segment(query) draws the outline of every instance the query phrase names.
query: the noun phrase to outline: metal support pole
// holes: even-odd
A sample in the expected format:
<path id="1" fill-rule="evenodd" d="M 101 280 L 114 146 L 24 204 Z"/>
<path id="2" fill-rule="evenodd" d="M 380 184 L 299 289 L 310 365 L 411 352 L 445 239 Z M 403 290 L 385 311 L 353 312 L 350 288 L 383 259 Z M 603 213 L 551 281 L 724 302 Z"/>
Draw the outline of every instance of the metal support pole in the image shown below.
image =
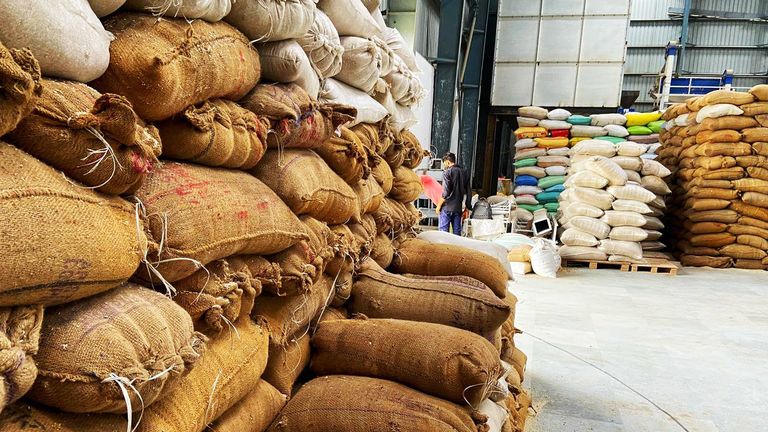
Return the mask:
<path id="1" fill-rule="evenodd" d="M 668 105 L 670 96 L 672 79 L 673 79 L 673 73 L 675 66 L 677 47 L 677 43 L 674 41 L 670 41 L 666 48 L 666 60 L 663 79 L 663 85 L 661 99 L 659 105 L 659 110 L 665 110 Z"/>
<path id="2" fill-rule="evenodd" d="M 686 46 L 688 42 L 689 22 L 691 11 L 692 0 L 685 0 L 682 23 L 681 35 L 680 40 L 680 51 L 679 58 L 677 66 L 677 75 L 680 75 L 682 67 L 685 54 Z"/>
<path id="3" fill-rule="evenodd" d="M 438 158 L 450 149 L 452 131 L 454 115 L 454 103 L 456 95 L 456 87 L 463 16 L 464 0 L 443 0 L 440 4 L 440 20 L 437 59 L 435 61 L 435 74 L 432 125 L 432 145 L 436 148 Z"/>

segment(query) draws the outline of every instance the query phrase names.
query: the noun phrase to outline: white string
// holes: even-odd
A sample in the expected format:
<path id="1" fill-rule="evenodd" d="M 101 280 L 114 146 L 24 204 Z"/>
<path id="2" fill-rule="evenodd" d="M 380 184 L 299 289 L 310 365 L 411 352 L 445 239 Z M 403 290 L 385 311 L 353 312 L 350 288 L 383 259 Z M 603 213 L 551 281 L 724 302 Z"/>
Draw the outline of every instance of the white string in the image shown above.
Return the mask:
<path id="1" fill-rule="evenodd" d="M 123 396 L 126 405 L 127 417 L 127 425 L 126 432 L 135 432 L 139 425 L 142 419 L 145 406 L 142 396 L 133 384 L 136 379 L 130 380 L 124 377 L 121 377 L 114 373 L 110 373 L 109 377 L 101 381 L 104 383 L 114 382 L 119 388 Z M 135 426 L 133 428 L 133 417 L 132 402 L 127 389 L 133 390 L 141 404 L 140 414 Z"/>
<path id="2" fill-rule="evenodd" d="M 222 370 L 220 370 L 216 377 L 213 384 L 210 395 L 209 394 L 208 402 L 204 416 L 204 423 L 207 424 L 209 423 L 208 419 L 210 410 L 214 403 L 214 397 L 218 383 L 222 373 Z"/>

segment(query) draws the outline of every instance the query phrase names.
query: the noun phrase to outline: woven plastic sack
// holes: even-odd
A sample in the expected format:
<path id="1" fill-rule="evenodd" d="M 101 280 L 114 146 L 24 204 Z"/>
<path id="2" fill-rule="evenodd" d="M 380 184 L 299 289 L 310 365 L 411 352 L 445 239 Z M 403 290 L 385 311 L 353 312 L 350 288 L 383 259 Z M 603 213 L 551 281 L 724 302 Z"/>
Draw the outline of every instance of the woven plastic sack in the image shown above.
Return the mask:
<path id="1" fill-rule="evenodd" d="M 545 169 L 537 166 L 529 166 L 527 167 L 521 167 L 516 169 L 515 172 L 518 175 L 523 176 L 521 175 L 532 176 L 540 179 L 547 176 Z"/>
<path id="2" fill-rule="evenodd" d="M 651 175 L 663 178 L 671 175 L 671 171 L 663 165 L 657 161 L 644 159 L 641 174 L 645 176 L 647 175 Z"/>
<path id="3" fill-rule="evenodd" d="M 564 231 L 561 235 L 560 240 L 564 245 L 571 246 L 579 246 L 594 247 L 599 244 L 599 240 L 592 235 L 588 233 L 581 231 L 576 228 L 569 228 Z"/>
<path id="4" fill-rule="evenodd" d="M 341 43 L 344 49 L 341 71 L 336 75 L 336 79 L 344 82 L 367 93 L 371 93 L 374 89 L 381 74 L 381 56 L 376 44 L 371 40 L 358 37 L 341 37 Z"/>
<path id="5" fill-rule="evenodd" d="M 545 189 L 549 188 L 556 185 L 563 184 L 565 180 L 565 176 L 548 176 L 542 178 L 538 180 L 538 187 Z"/>
<path id="6" fill-rule="evenodd" d="M 551 148 L 547 149 L 547 155 L 550 156 L 568 156 L 570 151 L 570 149 L 566 147 L 561 147 L 563 148 Z M 570 145 L 570 140 L 569 143 Z"/>
<path id="7" fill-rule="evenodd" d="M 586 140 L 578 143 L 572 148 L 570 154 L 573 155 L 583 155 L 598 156 L 611 157 L 616 155 L 616 148 L 613 143 L 602 140 Z"/>
<path id="8" fill-rule="evenodd" d="M 576 216 L 585 216 L 593 218 L 600 218 L 604 214 L 604 210 L 588 204 L 581 202 L 569 202 L 567 206 L 563 202 L 563 214 L 566 218 L 570 218 Z"/>
<path id="9" fill-rule="evenodd" d="M 618 199 L 613 202 L 613 210 L 625 212 L 633 212 L 639 214 L 649 214 L 653 213 L 653 211 L 648 204 L 639 201 L 622 199 Z M 641 224 L 644 225 L 645 223 Z"/>
<path id="10" fill-rule="evenodd" d="M 607 238 L 610 232 L 611 228 L 610 226 L 601 220 L 584 216 L 577 216 L 570 219 L 568 222 L 571 226 L 581 231 L 589 234 L 600 240 Z"/>
<path id="11" fill-rule="evenodd" d="M 648 238 L 648 233 L 643 229 L 638 227 L 630 226 L 616 226 L 618 227 L 613 227 L 609 235 L 609 239 L 614 240 L 636 242 L 642 242 Z"/>
<path id="12" fill-rule="evenodd" d="M 643 258 L 642 248 L 640 244 L 636 242 L 623 241 L 617 240 L 607 240 L 602 240 L 597 248 L 609 255 L 619 255 L 626 256 L 635 260 L 639 260 Z"/>
<path id="13" fill-rule="evenodd" d="M 624 115 L 627 120 L 626 125 L 627 127 L 638 126 L 645 126 L 651 122 L 656 121 L 660 119 L 662 114 L 659 110 L 654 112 L 644 113 L 630 112 Z"/>
<path id="14" fill-rule="evenodd" d="M 642 168 L 642 162 L 641 158 L 637 157 L 623 156 L 614 156 L 611 160 L 624 170 L 639 172 Z"/>
<path id="15" fill-rule="evenodd" d="M 384 41 L 391 50 L 404 61 L 408 68 L 414 73 L 420 73 L 421 70 L 418 64 L 417 58 L 412 48 L 405 40 L 399 31 L 395 28 L 387 27 L 384 23 L 379 23 L 380 32 L 376 35 Z M 374 20 L 381 17 L 381 11 L 377 9 L 374 14 Z"/>
<path id="16" fill-rule="evenodd" d="M 715 104 L 706 106 L 699 111 L 696 115 L 696 122 L 699 123 L 703 122 L 707 118 L 717 118 L 732 115 L 737 116 L 741 115 L 745 112 L 735 105 L 727 104 Z"/>
<path id="17" fill-rule="evenodd" d="M 524 159 L 516 160 L 513 164 L 514 168 L 532 167 L 537 165 L 537 158 L 526 158 Z"/>
<path id="18" fill-rule="evenodd" d="M 231 12 L 225 17 L 225 21 L 232 25 L 245 34 L 250 40 L 262 42 L 277 41 L 303 37 L 311 27 L 315 19 L 316 5 L 314 0 L 238 0 L 233 2 Z"/>
<path id="19" fill-rule="evenodd" d="M 655 194 L 638 185 L 629 184 L 622 186 L 608 186 L 607 191 L 617 199 L 622 199 L 640 201 L 646 203 L 653 201 L 656 197 Z"/>
<path id="20" fill-rule="evenodd" d="M 3 24 L 0 28 L 0 42 L 10 49 L 29 49 L 38 61 L 43 75 L 86 82 L 96 79 L 104 73 L 110 61 L 110 43 L 113 39 L 112 34 L 106 31 L 86 0 L 60 0 L 44 2 L 16 2 L 7 0 L 0 2 L 0 14 L 3 18 Z"/>
<path id="21" fill-rule="evenodd" d="M 560 108 L 555 108 L 557 109 L 552 110 L 547 113 L 547 119 L 553 120 L 564 121 L 568 119 L 571 115 L 572 114 L 568 111 L 564 109 Z"/>
<path id="22" fill-rule="evenodd" d="M 547 130 L 542 127 L 519 127 L 513 132 L 518 139 L 529 138 L 547 137 Z"/>
<path id="23" fill-rule="evenodd" d="M 581 115 L 572 115 L 566 120 L 570 123 L 574 125 L 590 125 L 591 121 L 589 117 Z"/>
<path id="24" fill-rule="evenodd" d="M 610 125 L 606 125 L 604 128 L 610 136 L 618 137 L 623 138 L 629 136 L 629 132 L 624 126 L 612 124 Z"/>
<path id="25" fill-rule="evenodd" d="M 650 129 L 645 126 L 629 126 L 627 129 L 630 134 L 630 136 L 635 135 L 649 135 L 653 133 Z"/>
<path id="26" fill-rule="evenodd" d="M 615 199 L 613 195 L 608 192 L 602 190 L 580 187 L 571 188 L 570 196 L 572 200 L 586 203 L 604 210 L 612 209 L 612 203 Z"/>
<path id="27" fill-rule="evenodd" d="M 574 125 L 570 131 L 570 135 L 574 137 L 594 137 L 603 136 L 607 134 L 607 132 L 605 128 L 597 126 L 581 125 Z"/>
<path id="28" fill-rule="evenodd" d="M 341 44 L 338 32 L 326 14 L 320 10 L 316 10 L 314 20 L 307 32 L 302 36 L 296 39 L 298 43 L 306 53 L 320 79 L 324 79 L 333 77 L 341 70 L 342 64 L 342 57 L 344 49 Z"/>
<path id="29" fill-rule="evenodd" d="M 363 4 L 358 0 L 318 0 L 317 7 L 328 15 L 341 36 L 354 36 L 368 38 L 375 36 L 380 30 L 378 25 Z"/>
<path id="30" fill-rule="evenodd" d="M 561 262 L 557 246 L 553 241 L 541 238 L 533 238 L 534 245 L 530 253 L 531 266 L 533 270 L 537 275 L 549 278 L 556 278 L 560 268 Z"/>
<path id="31" fill-rule="evenodd" d="M 647 152 L 649 148 L 649 146 L 645 144 L 641 144 L 632 142 L 624 142 L 617 145 L 617 156 L 638 157 Z"/>
<path id="32" fill-rule="evenodd" d="M 270 42 L 259 45 L 258 49 L 260 56 L 262 78 L 276 82 L 289 83 L 294 82 L 303 88 L 312 99 L 317 99 L 320 89 L 319 78 L 312 65 L 308 56 L 299 44 L 294 40 L 287 40 L 283 41 Z"/>
<path id="33" fill-rule="evenodd" d="M 549 111 L 544 108 L 532 106 L 528 106 L 524 107 L 520 107 L 518 110 L 518 113 L 520 116 L 533 118 L 541 120 L 547 118 L 548 112 Z"/>
<path id="34" fill-rule="evenodd" d="M 546 175 L 551 176 L 565 176 L 567 173 L 567 168 L 564 166 L 560 166 L 556 165 L 554 166 L 550 166 L 545 168 L 545 171 Z"/>
<path id="35" fill-rule="evenodd" d="M 572 246 L 564 246 L 559 249 L 559 253 L 562 259 L 566 260 L 570 259 L 577 260 L 602 261 L 607 260 L 607 254 L 596 247 Z"/>
<path id="36" fill-rule="evenodd" d="M 212 22 L 220 21 L 231 12 L 233 0 L 186 0 L 179 2 L 170 2 L 167 0 L 127 0 L 124 7 L 131 10 L 174 18 L 178 17 L 190 20 L 197 19 L 201 19 Z M 108 15 L 110 12 L 102 15 L 97 13 L 97 15 L 102 16 Z"/>
<path id="37" fill-rule="evenodd" d="M 552 166 L 562 166 L 564 167 L 570 165 L 570 159 L 566 156 L 554 156 L 549 155 L 545 156 L 538 156 L 536 164 L 540 167 L 546 168 Z"/>
<path id="38" fill-rule="evenodd" d="M 530 186 L 524 185 L 526 186 L 516 186 L 512 193 L 515 195 L 535 195 L 542 192 L 543 190 L 537 186 Z"/>
<path id="39" fill-rule="evenodd" d="M 612 124 L 625 125 L 627 120 L 625 116 L 621 114 L 615 113 L 610 114 L 596 114 L 590 115 L 591 121 L 592 126 L 606 126 Z"/>
<path id="40" fill-rule="evenodd" d="M 538 127 L 543 128 L 547 130 L 566 130 L 571 128 L 572 126 L 571 124 L 561 120 L 550 120 L 546 119 L 540 121 Z"/>
<path id="41" fill-rule="evenodd" d="M 606 223 L 612 227 L 628 226 L 640 228 L 646 224 L 646 220 L 644 216 L 638 213 L 627 211 L 607 210 L 600 220 Z"/>
<path id="42" fill-rule="evenodd" d="M 664 180 L 659 177 L 653 176 L 643 176 L 641 181 L 641 185 L 650 191 L 658 195 L 666 195 L 672 193 L 669 187 Z"/>
<path id="43" fill-rule="evenodd" d="M 536 200 L 541 204 L 553 203 L 557 202 L 561 192 L 560 191 L 548 192 L 546 191 L 536 195 Z"/>
<path id="44" fill-rule="evenodd" d="M 597 189 L 602 189 L 608 185 L 609 181 L 604 177 L 594 172 L 585 170 L 569 175 L 564 183 L 566 187 L 581 187 Z"/>
<path id="45" fill-rule="evenodd" d="M 655 133 L 658 133 L 663 129 L 666 122 L 663 120 L 658 120 L 656 121 L 651 122 L 646 126 L 650 129 Z"/>
<path id="46" fill-rule="evenodd" d="M 516 119 L 519 127 L 534 127 L 538 126 L 539 122 L 539 119 L 532 118 L 526 117 L 517 117 Z"/>
<path id="47" fill-rule="evenodd" d="M 539 147 L 548 148 L 559 148 L 568 146 L 568 138 L 560 137 L 546 137 L 542 138 L 535 138 L 534 140 L 538 145 Z"/>
<path id="48" fill-rule="evenodd" d="M 593 172 L 607 179 L 610 186 L 620 186 L 627 183 L 627 176 L 623 169 L 612 159 L 605 158 L 605 157 L 596 156 L 588 159 L 584 164 L 585 169 Z"/>

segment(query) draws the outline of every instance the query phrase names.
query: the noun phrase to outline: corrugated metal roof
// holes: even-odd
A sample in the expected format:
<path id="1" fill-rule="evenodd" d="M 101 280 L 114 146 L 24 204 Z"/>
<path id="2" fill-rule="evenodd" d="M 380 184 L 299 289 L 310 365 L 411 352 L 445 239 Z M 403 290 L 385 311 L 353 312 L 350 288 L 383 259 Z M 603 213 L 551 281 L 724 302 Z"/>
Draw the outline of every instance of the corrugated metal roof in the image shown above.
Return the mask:
<path id="1" fill-rule="evenodd" d="M 693 5 L 693 9 L 712 11 L 718 11 L 745 14 L 764 15 L 768 10 L 768 3 L 764 0 L 732 0 L 728 1 L 718 0 L 696 0 Z M 664 19 L 668 17 L 669 8 L 684 8 L 684 0 L 632 0 L 631 17 L 633 20 L 646 19 Z"/>
<path id="2" fill-rule="evenodd" d="M 684 0 L 633 0 L 631 8 L 631 19 L 635 20 L 640 19 L 666 19 L 668 16 L 668 9 L 671 7 L 684 7 Z"/>
<path id="3" fill-rule="evenodd" d="M 689 42 L 696 45 L 709 46 L 733 46 L 758 45 L 768 43 L 768 24 L 759 22 L 707 21 L 692 21 L 689 28 Z M 668 22 L 635 22 L 631 23 L 628 35 L 628 46 L 665 46 L 668 41 L 679 39 L 681 28 L 681 21 L 670 21 Z"/>
<path id="4" fill-rule="evenodd" d="M 768 68 L 768 57 L 763 50 L 731 49 L 710 49 L 692 50 L 688 49 L 683 60 L 682 69 L 691 74 L 708 74 L 713 73 L 718 74 L 727 69 L 733 69 L 735 74 L 746 74 L 765 73 Z M 659 72 L 664 64 L 664 48 L 655 48 L 653 49 L 631 49 L 627 51 L 625 70 L 625 74 L 654 74 Z"/>

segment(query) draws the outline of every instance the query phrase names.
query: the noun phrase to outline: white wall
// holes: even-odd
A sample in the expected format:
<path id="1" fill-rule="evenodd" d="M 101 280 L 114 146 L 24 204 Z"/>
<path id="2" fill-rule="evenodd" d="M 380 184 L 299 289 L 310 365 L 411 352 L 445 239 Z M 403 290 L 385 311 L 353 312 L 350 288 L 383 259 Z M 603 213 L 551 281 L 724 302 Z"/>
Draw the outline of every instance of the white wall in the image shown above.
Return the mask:
<path id="1" fill-rule="evenodd" d="M 433 100 L 434 90 L 434 68 L 424 57 L 417 53 L 416 54 L 418 65 L 421 70 L 418 77 L 425 90 L 426 95 L 418 105 L 413 107 L 414 113 L 418 119 L 418 123 L 409 129 L 419 140 L 423 148 L 430 151 L 434 151 L 431 138 Z"/>

